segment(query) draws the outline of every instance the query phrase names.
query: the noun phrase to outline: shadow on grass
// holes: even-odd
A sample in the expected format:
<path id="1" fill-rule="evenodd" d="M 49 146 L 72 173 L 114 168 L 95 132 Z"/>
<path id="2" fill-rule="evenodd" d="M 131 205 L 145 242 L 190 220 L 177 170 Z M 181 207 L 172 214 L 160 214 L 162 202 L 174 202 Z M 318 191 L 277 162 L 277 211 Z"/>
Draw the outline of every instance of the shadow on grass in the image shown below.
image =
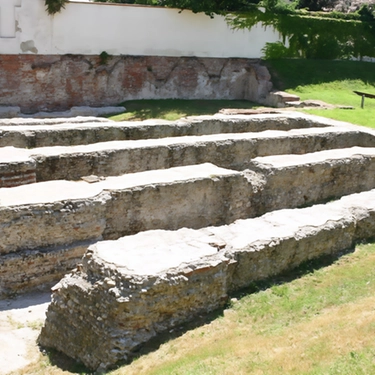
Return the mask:
<path id="1" fill-rule="evenodd" d="M 51 365 L 57 367 L 62 370 L 72 374 L 90 375 L 94 373 L 82 364 L 69 357 L 62 353 L 54 349 L 44 349 L 40 349 L 48 358 Z"/>

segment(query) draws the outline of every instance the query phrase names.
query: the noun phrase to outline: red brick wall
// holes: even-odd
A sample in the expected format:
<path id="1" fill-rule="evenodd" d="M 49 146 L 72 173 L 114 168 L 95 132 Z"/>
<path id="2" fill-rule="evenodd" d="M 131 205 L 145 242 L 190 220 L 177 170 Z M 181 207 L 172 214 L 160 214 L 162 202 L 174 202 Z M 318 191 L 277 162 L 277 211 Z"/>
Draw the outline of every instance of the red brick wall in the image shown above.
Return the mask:
<path id="1" fill-rule="evenodd" d="M 176 98 L 189 99 L 244 99 L 255 100 L 270 89 L 269 75 L 265 68 L 260 66 L 257 60 L 184 57 L 120 56 L 109 57 L 106 61 L 102 61 L 99 56 L 69 55 L 0 55 L 0 105 L 16 105 L 21 107 L 22 112 L 29 113 L 45 110 L 64 110 L 74 106 L 96 106 L 115 105 L 127 100 L 138 99 Z"/>

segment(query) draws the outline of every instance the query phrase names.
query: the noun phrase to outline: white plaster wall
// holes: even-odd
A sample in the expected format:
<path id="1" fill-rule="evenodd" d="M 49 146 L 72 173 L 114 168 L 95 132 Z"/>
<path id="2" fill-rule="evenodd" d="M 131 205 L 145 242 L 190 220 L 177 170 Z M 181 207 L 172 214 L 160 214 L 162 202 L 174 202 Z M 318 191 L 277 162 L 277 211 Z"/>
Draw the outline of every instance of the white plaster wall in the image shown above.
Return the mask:
<path id="1" fill-rule="evenodd" d="M 249 30 L 232 31 L 222 16 L 216 16 L 213 20 L 203 14 L 195 14 L 189 11 L 180 12 L 174 9 L 99 3 L 75 2 L 68 3 L 61 13 L 49 17 L 44 8 L 44 0 L 0 0 L 0 24 L 1 22 L 1 10 L 7 5 L 9 11 L 9 2 L 15 2 L 14 22 L 6 21 L 7 29 L 13 24 L 16 32 L 14 37 L 0 37 L 0 54 L 36 53 L 41 54 L 99 54 L 104 51 L 112 55 L 142 55 L 220 57 L 234 57 L 257 58 L 262 56 L 261 50 L 267 42 L 274 42 L 280 39 L 278 33 L 270 28 L 265 29 L 259 25 Z"/>

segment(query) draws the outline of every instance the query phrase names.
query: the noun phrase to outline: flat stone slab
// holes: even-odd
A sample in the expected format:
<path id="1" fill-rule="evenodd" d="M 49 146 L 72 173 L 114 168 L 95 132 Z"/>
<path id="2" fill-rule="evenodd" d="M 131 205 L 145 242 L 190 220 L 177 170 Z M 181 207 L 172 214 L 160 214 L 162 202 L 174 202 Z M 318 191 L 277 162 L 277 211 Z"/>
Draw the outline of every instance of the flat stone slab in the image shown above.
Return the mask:
<path id="1" fill-rule="evenodd" d="M 104 261 L 114 265 L 118 268 L 130 275 L 140 275 L 144 276 L 162 273 L 174 268 L 178 265 L 184 263 L 188 264 L 199 260 L 203 257 L 217 255 L 218 249 L 214 245 L 214 241 L 211 235 L 203 232 L 198 232 L 193 241 L 191 241 L 191 233 L 195 233 L 191 229 L 183 228 L 177 231 L 162 232 L 160 231 L 148 231 L 140 233 L 134 236 L 124 237 L 114 241 L 103 241 L 95 245 L 97 255 Z"/>
<path id="2" fill-rule="evenodd" d="M 29 114 L 21 113 L 20 107 L 16 106 L 0 106 L 0 119 L 4 119 L 8 120 L 11 119 L 16 118 L 15 122 L 19 122 L 18 118 L 39 119 L 68 118 L 80 116 L 91 116 L 95 117 L 100 116 L 120 114 L 126 111 L 125 107 L 119 106 L 94 107 L 86 106 L 77 106 L 73 107 L 68 110 L 64 111 L 46 112 L 40 112 Z M 1 122 L 4 120 L 0 120 L 0 124 Z M 8 122 L 14 122 L 13 120 Z"/>
<path id="3" fill-rule="evenodd" d="M 351 147 L 353 148 L 325 150 L 318 152 L 299 155 L 283 155 L 260 157 L 255 158 L 251 161 L 256 167 L 261 168 L 261 167 L 266 168 L 283 169 L 287 167 L 294 167 L 302 165 L 309 165 L 316 164 L 328 161 L 335 161 L 350 158 L 358 158 L 368 156 L 373 156 L 375 152 L 375 148 L 367 147 L 369 148 L 359 147 Z"/>
<path id="4" fill-rule="evenodd" d="M 306 208 L 275 211 L 254 219 L 240 220 L 230 225 L 213 227 L 196 230 L 183 228 L 175 232 L 159 230 L 141 233 L 114 241 L 99 242 L 89 247 L 80 269 L 64 277 L 53 289 L 52 301 L 47 313 L 47 318 L 38 340 L 42 346 L 54 348 L 83 363 L 93 370 L 104 370 L 129 359 L 139 346 L 159 334 L 192 319 L 199 314 L 206 313 L 222 306 L 228 298 L 229 293 L 249 285 L 254 281 L 264 279 L 295 267 L 304 261 L 324 255 L 337 253 L 353 248 L 355 243 L 370 238 L 375 230 L 375 190 L 348 196 L 338 201 Z"/>
<path id="5" fill-rule="evenodd" d="M 19 106 L 0 106 L 0 118 L 4 118 L 15 117 L 19 116 L 21 111 Z"/>

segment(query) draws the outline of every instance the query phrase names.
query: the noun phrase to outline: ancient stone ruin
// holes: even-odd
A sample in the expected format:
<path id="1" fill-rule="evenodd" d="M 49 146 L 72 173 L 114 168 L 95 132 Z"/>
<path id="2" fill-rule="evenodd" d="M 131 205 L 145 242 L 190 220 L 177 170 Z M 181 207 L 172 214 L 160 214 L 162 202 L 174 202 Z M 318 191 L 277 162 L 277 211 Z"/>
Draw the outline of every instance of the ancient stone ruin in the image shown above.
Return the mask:
<path id="1" fill-rule="evenodd" d="M 39 338 L 41 346 L 56 349 L 83 363 L 92 370 L 105 370 L 129 359 L 141 345 L 163 332 L 224 305 L 231 293 L 252 283 L 295 267 L 306 260 L 351 249 L 355 243 L 372 238 L 375 232 L 375 131 L 357 126 L 302 114 L 285 112 L 276 114 L 202 116 L 173 122 L 157 121 L 118 123 L 107 120 L 3 120 L 0 125 L 0 179 L 2 188 L 0 192 L 0 224 L 3 234 L 0 246 L 0 295 L 5 296 L 55 284 L 46 321 Z"/>

